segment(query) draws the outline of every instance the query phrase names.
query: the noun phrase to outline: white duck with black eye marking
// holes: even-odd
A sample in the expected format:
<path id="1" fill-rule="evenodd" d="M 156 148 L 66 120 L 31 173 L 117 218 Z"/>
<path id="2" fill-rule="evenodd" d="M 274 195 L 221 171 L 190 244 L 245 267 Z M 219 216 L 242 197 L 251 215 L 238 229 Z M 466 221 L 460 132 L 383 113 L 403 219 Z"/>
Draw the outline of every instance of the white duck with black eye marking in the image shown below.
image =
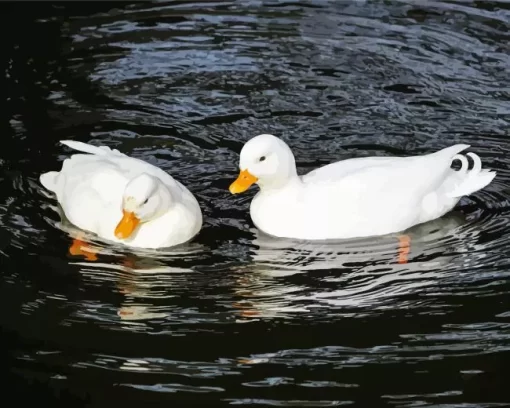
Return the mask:
<path id="1" fill-rule="evenodd" d="M 231 194 L 242 193 L 255 183 L 260 187 L 250 206 L 251 218 L 257 228 L 272 236 L 310 240 L 338 239 L 381 235 L 403 231 L 415 225 L 438 218 L 450 211 L 463 196 L 472 194 L 488 185 L 496 175 L 494 171 L 482 170 L 480 158 L 475 153 L 467 153 L 474 161 L 473 169 L 468 170 L 468 159 L 458 153 L 470 147 L 464 144 L 458 144 L 430 154 L 405 157 L 378 157 L 356 158 L 336 162 L 317 169 L 303 176 L 298 176 L 293 153 L 286 143 L 273 135 L 263 134 L 253 138 L 244 145 L 240 154 L 240 174 L 230 187 Z M 460 160 L 462 165 L 458 171 L 451 168 L 453 160 Z"/>
<path id="2" fill-rule="evenodd" d="M 202 224 L 202 213 L 198 202 L 190 191 L 164 171 L 144 161 L 133 158 L 104 146 L 98 147 L 75 141 L 60 141 L 65 145 L 88 154 L 75 154 L 64 161 L 60 172 L 52 171 L 40 175 L 40 181 L 43 186 L 54 193 L 66 216 L 72 224 L 84 230 L 92 232 L 105 239 L 121 243 L 131 247 L 150 248 L 162 248 L 174 246 L 189 241 L 200 231 Z"/>

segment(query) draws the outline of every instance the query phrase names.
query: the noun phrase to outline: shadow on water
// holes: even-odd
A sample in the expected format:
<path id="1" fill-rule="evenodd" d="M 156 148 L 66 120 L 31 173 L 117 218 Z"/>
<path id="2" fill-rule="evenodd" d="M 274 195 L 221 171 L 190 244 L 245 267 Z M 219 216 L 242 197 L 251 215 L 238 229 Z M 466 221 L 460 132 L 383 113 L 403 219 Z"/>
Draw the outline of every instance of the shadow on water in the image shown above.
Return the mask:
<path id="1" fill-rule="evenodd" d="M 103 405 L 113 402 L 162 405 L 172 401 L 285 406 L 504 406 L 510 402 L 502 379 L 507 375 L 510 337 L 508 229 L 509 133 L 508 83 L 510 10 L 506 2 L 426 2 L 399 1 L 329 2 L 176 2 L 70 4 L 3 7 L 0 17 L 6 66 L 3 90 L 5 103 L 0 122 L 5 147 L 0 154 L 0 244 L 1 358 L 9 396 L 28 402 L 31 397 L 74 406 Z M 255 189 L 237 198 L 230 195 L 227 187 L 236 175 L 239 150 L 248 138 L 263 131 L 280 135 L 292 146 L 301 173 L 338 159 L 361 156 L 422 154 L 459 142 L 468 143 L 498 175 L 488 188 L 462 201 L 454 213 L 406 232 L 405 246 L 398 235 L 325 243 L 272 239 L 253 229 L 247 210 Z M 54 199 L 43 192 L 38 180 L 39 173 L 57 168 L 70 151 L 57 144 L 63 138 L 111 146 L 163 168 L 187 185 L 199 200 L 205 215 L 204 228 L 192 243 L 164 251 L 133 251 L 88 237 L 98 251 L 96 261 L 67 254 L 75 229 L 61 217 Z"/>

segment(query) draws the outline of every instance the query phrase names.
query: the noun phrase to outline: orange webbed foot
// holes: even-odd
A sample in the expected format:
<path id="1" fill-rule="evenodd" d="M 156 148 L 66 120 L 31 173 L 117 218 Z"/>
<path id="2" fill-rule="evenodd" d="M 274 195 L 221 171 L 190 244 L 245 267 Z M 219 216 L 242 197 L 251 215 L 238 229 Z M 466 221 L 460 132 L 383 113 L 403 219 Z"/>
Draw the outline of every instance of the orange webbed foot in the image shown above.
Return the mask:
<path id="1" fill-rule="evenodd" d="M 398 263 L 400 264 L 404 264 L 408 263 L 408 254 L 410 253 L 410 249 L 411 239 L 409 235 L 403 235 L 399 236 L 398 258 Z"/>
<path id="2" fill-rule="evenodd" d="M 74 256 L 83 256 L 89 261 L 95 261 L 98 259 L 96 255 L 94 250 L 86 243 L 85 242 L 80 240 L 81 239 L 73 239 L 73 243 L 69 249 L 69 253 Z"/>

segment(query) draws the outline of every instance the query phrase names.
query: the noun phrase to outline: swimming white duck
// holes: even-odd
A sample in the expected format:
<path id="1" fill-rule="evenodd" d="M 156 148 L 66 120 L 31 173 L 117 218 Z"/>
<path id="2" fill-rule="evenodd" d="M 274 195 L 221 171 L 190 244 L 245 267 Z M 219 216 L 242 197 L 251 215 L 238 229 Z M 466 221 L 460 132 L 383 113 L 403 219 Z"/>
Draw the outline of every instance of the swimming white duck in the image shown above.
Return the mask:
<path id="1" fill-rule="evenodd" d="M 189 241 L 200 231 L 202 224 L 202 212 L 196 199 L 190 191 L 164 171 L 144 161 L 131 157 L 105 146 L 98 147 L 75 141 L 65 140 L 60 142 L 71 148 L 88 154 L 75 154 L 63 161 L 61 172 L 51 171 L 40 175 L 40 182 L 47 189 L 54 193 L 66 216 L 71 223 L 83 230 L 90 231 L 105 239 L 123 244 L 130 247 L 155 248 L 170 247 Z"/>
<path id="2" fill-rule="evenodd" d="M 280 139 L 270 134 L 262 134 L 251 139 L 243 147 L 240 154 L 240 174 L 230 187 L 230 192 L 234 194 L 245 192 L 254 182 L 261 188 L 251 202 L 250 213 L 253 222 L 258 229 L 275 237 L 314 240 L 340 239 L 381 235 L 403 231 L 413 226 L 441 217 L 452 209 L 462 196 L 469 195 L 487 186 L 495 178 L 496 172 L 481 169 L 481 160 L 475 153 L 467 153 L 474 161 L 473 169 L 468 170 L 468 159 L 458 153 L 468 148 L 467 144 L 458 144 L 430 154 L 406 157 L 373 157 L 348 159 L 330 164 L 312 171 L 304 176 L 298 176 L 294 156 L 288 145 Z M 451 169 L 453 160 L 459 160 L 463 166 L 458 170 Z"/>

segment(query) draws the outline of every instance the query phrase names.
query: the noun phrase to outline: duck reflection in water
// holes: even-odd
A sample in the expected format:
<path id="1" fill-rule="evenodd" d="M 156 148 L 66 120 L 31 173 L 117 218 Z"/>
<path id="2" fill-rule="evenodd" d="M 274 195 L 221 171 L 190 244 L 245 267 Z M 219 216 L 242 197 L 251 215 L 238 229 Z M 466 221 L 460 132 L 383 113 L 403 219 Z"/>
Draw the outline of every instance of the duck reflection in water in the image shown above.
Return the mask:
<path id="1" fill-rule="evenodd" d="M 189 268 L 174 265 L 185 263 L 196 254 L 202 252 L 201 245 L 190 245 L 169 252 L 157 251 L 153 252 L 140 250 L 128 253 L 121 253 L 122 247 L 116 248 L 118 252 L 111 251 L 110 247 L 96 247 L 96 255 L 99 255 L 99 259 L 92 263 L 87 257 L 85 262 L 75 262 L 81 266 L 80 273 L 90 282 L 97 286 L 98 282 L 103 287 L 112 286 L 112 292 L 122 294 L 124 298 L 117 310 L 116 314 L 121 321 L 132 322 L 137 326 L 131 326 L 127 329 L 148 329 L 149 327 L 143 321 L 148 322 L 168 318 L 172 311 L 172 306 L 168 304 L 168 299 L 178 296 L 175 292 L 176 287 L 187 281 L 187 275 L 196 272 Z"/>
<path id="2" fill-rule="evenodd" d="M 371 238 L 355 239 L 320 243 L 274 238 L 254 229 L 254 237 L 249 261 L 225 276 L 229 286 L 234 282 L 234 298 L 229 299 L 239 322 L 290 315 L 296 313 L 309 313 L 311 307 L 375 307 L 393 302 L 396 297 L 418 290 L 438 281 L 455 256 L 448 253 L 468 252 L 478 233 L 461 213 L 451 213 L 441 218 L 415 227 L 404 233 Z M 157 253 L 151 255 L 130 253 L 117 257 L 114 263 L 106 260 L 111 256 L 107 247 L 98 246 L 99 250 L 94 253 L 95 261 L 86 256 L 82 265 L 88 265 L 87 274 L 96 275 L 98 279 L 113 278 L 112 270 L 117 270 L 115 281 L 118 291 L 126 298 L 117 313 L 121 320 L 137 321 L 167 318 L 171 309 L 165 301 L 158 308 L 153 302 L 147 303 L 147 299 L 164 298 L 175 296 L 174 286 L 179 274 L 196 272 L 190 268 L 173 267 L 181 255 L 173 253 L 171 260 Z M 298 284 L 292 276 L 307 272 L 315 272 L 308 275 L 305 283 Z"/>
<path id="3" fill-rule="evenodd" d="M 268 318 L 280 316 L 288 317 L 295 313 L 310 313 L 311 308 L 322 307 L 358 308 L 363 307 L 376 308 L 385 304 L 396 305 L 395 298 L 412 293 L 417 290 L 436 283 L 442 276 L 446 276 L 448 267 L 454 263 L 467 261 L 471 247 L 476 246 L 475 239 L 478 234 L 466 220 L 463 214 L 456 212 L 410 229 L 404 234 L 322 243 L 278 239 L 268 236 L 256 229 L 252 230 L 254 235 L 251 264 L 241 271 L 235 293 L 239 299 L 234 307 L 239 310 L 238 315 L 245 319 Z M 297 284 L 303 281 L 294 275 L 311 272 L 306 278 L 306 284 Z"/>

